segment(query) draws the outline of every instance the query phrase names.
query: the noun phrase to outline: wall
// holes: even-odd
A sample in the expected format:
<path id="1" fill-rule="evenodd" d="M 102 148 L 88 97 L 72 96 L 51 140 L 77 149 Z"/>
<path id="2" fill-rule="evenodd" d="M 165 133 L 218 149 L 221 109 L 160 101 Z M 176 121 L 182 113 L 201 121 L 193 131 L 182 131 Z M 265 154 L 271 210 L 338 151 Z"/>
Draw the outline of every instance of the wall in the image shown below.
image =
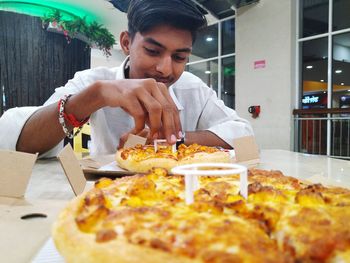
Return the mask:
<path id="1" fill-rule="evenodd" d="M 295 68 L 295 44 L 296 38 L 295 27 L 295 2 L 291 0 L 260 0 L 259 3 L 244 7 L 237 10 L 236 25 L 236 109 L 240 116 L 250 121 L 254 129 L 257 141 L 261 149 L 280 149 L 293 150 L 293 131 L 292 110 L 294 106 Z M 250 105 L 261 105 L 261 113 L 259 118 L 253 119 L 247 110 Z M 254 69 L 254 61 L 266 60 L 266 68 Z"/>
<path id="2" fill-rule="evenodd" d="M 42 28 L 42 22 L 40 18 L 11 12 L 0 11 L 0 109 L 0 116 L 4 110 L 18 106 L 34 106 L 41 105 L 49 98 L 56 88 L 63 85 L 74 76 L 75 72 L 90 68 L 90 48 L 86 48 L 86 43 L 74 38 L 69 45 L 63 34 L 48 32 Z"/>
<path id="3" fill-rule="evenodd" d="M 125 57 L 124 53 L 119 49 L 112 49 L 111 51 L 112 55 L 108 57 L 106 57 L 103 53 L 103 52 L 98 49 L 92 48 L 91 51 L 91 68 L 100 67 L 98 66 L 113 67 L 120 66 L 123 61 L 124 61 Z"/>

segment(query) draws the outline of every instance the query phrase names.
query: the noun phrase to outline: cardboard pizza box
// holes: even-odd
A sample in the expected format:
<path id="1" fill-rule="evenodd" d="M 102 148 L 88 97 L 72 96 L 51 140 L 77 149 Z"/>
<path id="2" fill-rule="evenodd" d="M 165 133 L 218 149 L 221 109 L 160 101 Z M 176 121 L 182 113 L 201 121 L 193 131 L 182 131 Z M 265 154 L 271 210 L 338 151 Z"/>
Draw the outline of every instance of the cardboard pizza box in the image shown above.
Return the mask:
<path id="1" fill-rule="evenodd" d="M 3 150 L 0 150 L 0 197 L 11 198 L 17 198 L 15 199 L 23 198 L 32 172 L 33 167 L 37 158 L 38 154 L 31 154 L 19 152 Z"/>
<path id="2" fill-rule="evenodd" d="M 94 156 L 89 156 L 85 158 L 82 158 L 79 162 L 83 170 L 83 172 L 86 178 L 93 178 L 97 176 L 111 176 L 109 177 L 118 176 L 131 175 L 136 173 L 131 172 L 119 167 L 115 160 L 115 154 L 108 155 Z M 146 138 L 131 134 L 130 133 L 126 142 L 124 143 L 127 148 L 136 146 L 137 144 L 146 145 Z"/>
<path id="3" fill-rule="evenodd" d="M 24 200 L 24 196 L 32 173 L 33 168 L 39 154 L 32 154 L 21 152 L 4 150 L 0 150 L 0 204 L 4 204 L 6 205 Z M 61 152 L 58 157 L 67 178 L 72 188 L 73 192 L 77 195 L 83 192 L 87 186 L 87 182 L 79 163 L 69 143 Z"/>
<path id="4" fill-rule="evenodd" d="M 73 191 L 76 196 L 90 189 L 93 186 L 90 184 L 88 185 L 81 166 L 70 144 L 67 144 L 60 153 L 59 153 L 57 157 L 61 165 L 71 187 Z"/>
<path id="5" fill-rule="evenodd" d="M 114 156 L 108 155 L 104 156 L 100 156 L 93 158 L 89 157 L 78 161 L 78 159 L 72 148 L 70 144 L 67 144 L 63 149 L 57 156 L 60 163 L 71 187 L 75 195 L 78 195 L 88 190 L 92 187 L 92 184 L 87 184 L 87 181 L 95 181 L 104 176 L 107 177 L 114 177 L 118 176 L 131 175 L 135 173 L 127 171 L 110 162 L 110 161 L 114 159 Z M 104 168 L 108 166 L 112 168 Z"/>
<path id="6" fill-rule="evenodd" d="M 5 150 L 0 150 L 0 230 L 1 234 L 0 243 L 0 251 L 2 254 L 2 262 L 30 262 L 33 253 L 37 251 L 49 236 L 49 231 L 53 221 L 59 211 L 65 206 L 66 200 L 57 200 L 41 199 L 37 197 L 33 198 L 31 195 L 27 196 L 29 185 L 33 172 L 33 168 L 36 162 L 38 154 L 31 154 L 20 152 Z M 47 182 L 43 179 L 43 188 L 45 188 Z"/>
<path id="7" fill-rule="evenodd" d="M 246 137 L 241 137 L 233 140 L 234 149 L 235 153 L 235 162 L 246 166 L 249 168 L 258 165 L 260 162 L 260 158 L 259 149 L 254 136 L 244 136 Z"/>

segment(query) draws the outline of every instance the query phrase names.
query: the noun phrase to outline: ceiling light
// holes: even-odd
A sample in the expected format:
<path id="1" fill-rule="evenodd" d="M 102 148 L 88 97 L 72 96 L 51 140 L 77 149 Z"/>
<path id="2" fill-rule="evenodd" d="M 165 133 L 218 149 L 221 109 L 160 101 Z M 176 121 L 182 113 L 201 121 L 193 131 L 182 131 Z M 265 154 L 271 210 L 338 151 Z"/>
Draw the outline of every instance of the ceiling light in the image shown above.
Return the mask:
<path id="1" fill-rule="evenodd" d="M 225 91 L 224 94 L 227 94 L 227 91 Z"/>
<path id="2" fill-rule="evenodd" d="M 344 84 L 345 83 L 341 83 L 342 87 Z"/>
<path id="3" fill-rule="evenodd" d="M 206 74 L 210 74 L 212 72 L 210 70 L 206 70 L 205 73 Z"/>
<path id="4" fill-rule="evenodd" d="M 206 41 L 209 42 L 213 41 L 213 37 L 208 37 L 207 36 Z"/>
<path id="5" fill-rule="evenodd" d="M 314 67 L 311 65 L 306 66 L 307 69 L 312 69 Z"/>
<path id="6" fill-rule="evenodd" d="M 321 57 L 324 59 L 325 59 L 328 57 L 326 56 Z"/>
<path id="7" fill-rule="evenodd" d="M 320 82 L 324 82 L 323 78 L 322 80 L 321 78 Z"/>
<path id="8" fill-rule="evenodd" d="M 334 71 L 336 72 L 334 73 L 338 74 L 342 73 L 342 70 L 339 69 Z"/>
<path id="9" fill-rule="evenodd" d="M 325 91 L 322 93 L 326 93 L 326 91 Z"/>

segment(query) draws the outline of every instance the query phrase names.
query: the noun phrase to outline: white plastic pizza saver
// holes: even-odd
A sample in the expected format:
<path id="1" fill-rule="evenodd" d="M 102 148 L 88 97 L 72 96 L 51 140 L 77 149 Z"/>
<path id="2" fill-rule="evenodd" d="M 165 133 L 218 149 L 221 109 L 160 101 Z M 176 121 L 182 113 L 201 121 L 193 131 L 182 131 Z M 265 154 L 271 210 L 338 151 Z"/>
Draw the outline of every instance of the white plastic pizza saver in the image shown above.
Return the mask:
<path id="1" fill-rule="evenodd" d="M 186 204 L 192 204 L 194 200 L 193 196 L 193 192 L 199 189 L 199 185 L 198 176 L 225 176 L 237 174 L 240 174 L 240 193 L 243 197 L 247 199 L 248 195 L 248 189 L 247 168 L 241 165 L 229 163 L 194 163 L 196 164 L 191 164 L 174 167 L 171 171 L 174 175 L 175 174 L 185 175 L 185 192 Z"/>
<path id="2" fill-rule="evenodd" d="M 154 142 L 154 151 L 157 152 L 158 150 L 158 144 L 161 143 L 159 144 L 164 144 L 164 142 L 167 146 L 167 140 L 165 139 L 155 139 Z M 172 144 L 171 146 L 172 150 L 172 153 L 175 153 L 177 151 L 176 144 Z M 180 141 L 180 139 L 176 140 L 179 141 Z"/>

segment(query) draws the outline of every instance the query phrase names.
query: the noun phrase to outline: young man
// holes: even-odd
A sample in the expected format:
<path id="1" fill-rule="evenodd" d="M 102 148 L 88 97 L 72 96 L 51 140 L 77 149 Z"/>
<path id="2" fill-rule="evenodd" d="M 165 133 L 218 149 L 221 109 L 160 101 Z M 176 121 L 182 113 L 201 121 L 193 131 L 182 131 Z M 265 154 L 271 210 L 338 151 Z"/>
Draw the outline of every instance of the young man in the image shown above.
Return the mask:
<path id="1" fill-rule="evenodd" d="M 91 129 L 91 154 L 101 154 L 114 153 L 124 142 L 125 134 L 132 133 L 145 135 L 151 139 L 163 137 L 172 145 L 185 134 L 185 144 L 195 143 L 214 146 L 231 147 L 234 138 L 254 134 L 248 122 L 238 117 L 235 111 L 227 107 L 217 97 L 214 91 L 208 87 L 198 78 L 184 70 L 190 54 L 197 30 L 206 24 L 206 20 L 191 0 L 131 0 L 128 12 L 128 31 L 121 33 L 120 44 L 127 58 L 119 68 L 98 68 L 78 72 L 64 87 L 58 88 L 42 107 L 25 107 L 8 110 L 0 120 L 2 131 L 0 135 L 0 148 L 11 149 L 27 152 L 38 152 L 45 157 L 56 155 L 63 145 L 62 140 L 69 135 L 74 123 L 79 126 L 79 120 L 90 119 Z M 57 103 L 67 94 L 73 94 L 63 103 Z M 57 116 L 61 115 L 61 123 Z"/>

